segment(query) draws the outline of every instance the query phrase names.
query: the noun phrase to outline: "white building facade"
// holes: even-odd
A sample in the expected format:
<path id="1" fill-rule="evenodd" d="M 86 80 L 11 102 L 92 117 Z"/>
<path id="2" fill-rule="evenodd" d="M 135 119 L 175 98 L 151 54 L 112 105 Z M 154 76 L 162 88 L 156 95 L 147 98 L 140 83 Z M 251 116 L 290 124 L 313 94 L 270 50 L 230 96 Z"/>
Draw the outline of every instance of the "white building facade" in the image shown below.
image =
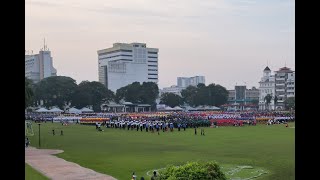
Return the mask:
<path id="1" fill-rule="evenodd" d="M 205 83 L 205 77 L 203 76 L 195 76 L 193 77 L 177 77 L 177 86 L 182 88 L 186 88 L 191 85 L 192 86 L 196 86 L 200 83 L 206 84 Z"/>
<path id="2" fill-rule="evenodd" d="M 49 51 L 44 45 L 44 48 L 39 51 L 39 54 L 30 55 L 26 54 L 25 57 L 25 77 L 32 80 L 35 84 L 45 78 L 52 76 L 56 76 L 57 75 L 57 71 L 56 70 L 53 66 L 53 59 L 51 56 L 51 51 Z"/>
<path id="3" fill-rule="evenodd" d="M 285 107 L 285 100 L 290 97 L 295 97 L 295 72 L 291 70 L 291 69 L 287 67 L 282 67 L 284 68 L 281 68 L 277 71 L 275 71 L 275 93 L 278 98 L 277 104 L 276 105 L 276 109 L 284 109 Z"/>
<path id="4" fill-rule="evenodd" d="M 106 86 L 106 87 L 114 92 L 118 89 L 134 82 L 153 82 L 158 83 L 158 48 L 147 48 L 145 43 L 132 43 L 128 44 L 124 43 L 114 43 L 113 47 L 101 50 L 98 50 L 98 71 L 99 81 Z"/>
<path id="5" fill-rule="evenodd" d="M 168 87 L 166 87 L 159 91 L 159 96 L 160 98 L 162 94 L 167 93 L 171 93 L 181 96 L 181 91 L 184 89 L 178 86 L 172 85 L 174 86 Z"/>
<path id="6" fill-rule="evenodd" d="M 266 109 L 270 110 L 274 110 L 275 108 L 274 104 L 275 88 L 275 76 L 271 74 L 271 71 L 269 67 L 267 66 L 263 71 L 263 77 L 262 77 L 260 82 L 259 83 L 259 110 L 266 110 Z M 269 105 L 267 106 L 265 101 L 265 97 L 269 94 L 270 94 L 272 98 L 272 99 Z"/>

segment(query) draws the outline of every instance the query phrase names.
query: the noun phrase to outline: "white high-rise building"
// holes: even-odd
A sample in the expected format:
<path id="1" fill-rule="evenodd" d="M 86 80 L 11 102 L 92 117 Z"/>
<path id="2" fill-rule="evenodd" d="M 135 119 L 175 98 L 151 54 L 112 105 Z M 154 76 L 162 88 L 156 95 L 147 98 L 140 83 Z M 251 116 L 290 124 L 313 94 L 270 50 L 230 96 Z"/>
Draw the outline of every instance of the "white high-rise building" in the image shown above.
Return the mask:
<path id="1" fill-rule="evenodd" d="M 103 84 L 109 89 L 115 92 L 118 89 L 134 82 L 153 82 L 158 83 L 158 48 L 147 48 L 145 43 L 114 43 L 113 47 L 105 49 L 98 50 L 98 61 L 99 81 Z"/>
<path id="2" fill-rule="evenodd" d="M 285 108 L 285 104 L 284 103 L 287 98 L 291 97 L 295 97 L 295 72 L 291 70 L 291 69 L 287 67 L 282 67 L 284 68 L 281 68 L 277 71 L 275 71 L 275 93 L 278 98 L 278 100 L 276 106 L 277 109 L 283 109 Z"/>
<path id="3" fill-rule="evenodd" d="M 183 88 L 173 85 L 174 86 L 169 87 L 165 87 L 161 90 L 159 92 L 159 96 L 160 98 L 162 94 L 167 93 L 171 93 L 181 96 L 181 92 Z"/>
<path id="4" fill-rule="evenodd" d="M 205 77 L 203 76 L 195 76 L 193 77 L 177 77 L 177 86 L 182 88 L 186 88 L 191 85 L 192 86 L 196 86 L 200 83 L 206 84 L 205 83 Z"/>
<path id="5" fill-rule="evenodd" d="M 262 77 L 260 82 L 259 83 L 259 110 L 265 110 L 267 109 L 272 110 L 275 108 L 274 105 L 275 87 L 275 76 L 271 74 L 271 71 L 269 67 L 267 66 L 263 71 L 263 77 Z M 268 95 L 266 94 L 270 94 L 271 97 L 272 95 L 272 99 L 268 107 L 266 106 L 265 97 Z"/>
<path id="6" fill-rule="evenodd" d="M 35 84 L 36 83 L 40 81 L 44 78 L 52 76 L 56 76 L 57 71 L 56 70 L 53 66 L 53 60 L 51 56 L 51 50 L 50 52 L 44 44 L 44 48 L 42 48 L 39 52 L 39 54 L 26 54 L 25 57 L 25 77 L 32 80 Z"/>

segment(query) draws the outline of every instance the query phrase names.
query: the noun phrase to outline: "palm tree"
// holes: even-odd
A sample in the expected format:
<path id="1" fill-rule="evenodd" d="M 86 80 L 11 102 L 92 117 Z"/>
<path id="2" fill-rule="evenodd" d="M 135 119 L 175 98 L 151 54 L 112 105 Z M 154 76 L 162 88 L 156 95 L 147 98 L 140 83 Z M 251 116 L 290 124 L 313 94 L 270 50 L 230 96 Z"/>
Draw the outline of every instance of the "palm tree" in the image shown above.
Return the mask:
<path id="1" fill-rule="evenodd" d="M 269 104 L 271 103 L 272 97 L 270 94 L 268 94 L 264 97 L 264 101 L 267 103 L 265 103 L 268 110 L 269 110 Z"/>
<path id="2" fill-rule="evenodd" d="M 33 91 L 31 85 L 32 87 L 32 81 L 29 79 L 25 77 L 25 108 L 27 108 L 31 101 L 34 95 Z"/>

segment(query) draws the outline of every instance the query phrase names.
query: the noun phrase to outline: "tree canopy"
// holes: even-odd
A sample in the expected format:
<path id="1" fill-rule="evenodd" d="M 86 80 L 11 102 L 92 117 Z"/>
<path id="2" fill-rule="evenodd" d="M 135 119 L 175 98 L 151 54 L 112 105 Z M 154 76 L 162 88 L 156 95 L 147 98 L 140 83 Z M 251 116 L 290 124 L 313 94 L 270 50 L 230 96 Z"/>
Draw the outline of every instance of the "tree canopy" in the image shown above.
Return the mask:
<path id="1" fill-rule="evenodd" d="M 194 107 L 200 105 L 205 105 L 220 106 L 226 103 L 228 98 L 228 94 L 229 94 L 225 87 L 222 86 L 217 84 L 217 85 L 212 83 L 207 86 L 203 85 L 205 84 L 200 83 L 197 87 L 194 86 L 190 86 L 180 92 L 185 103 L 189 104 L 189 105 Z"/>
<path id="2" fill-rule="evenodd" d="M 34 95 L 34 93 L 32 87 L 32 80 L 29 79 L 25 77 L 25 108 L 26 108 L 30 105 L 31 105 Z"/>
<path id="3" fill-rule="evenodd" d="M 290 108 L 295 109 L 295 97 L 291 97 L 287 98 L 284 102 L 286 110 L 287 109 L 292 109 Z"/>
<path id="4" fill-rule="evenodd" d="M 39 83 L 36 84 L 35 91 L 35 100 L 38 101 L 43 100 L 44 104 L 44 106 L 48 107 L 53 106 L 58 106 L 59 108 L 63 108 L 66 103 L 70 102 L 75 91 L 77 87 L 76 81 L 73 79 L 69 77 L 63 76 L 53 76 L 42 79 Z"/>
<path id="5" fill-rule="evenodd" d="M 163 94 L 162 94 L 160 99 L 160 103 L 163 104 L 167 105 L 173 108 L 173 107 L 182 105 L 183 104 L 183 100 L 180 96 L 173 93 L 165 93 Z"/>
<path id="6" fill-rule="evenodd" d="M 94 111 L 99 111 L 101 110 L 100 106 L 102 102 L 108 102 L 113 101 L 115 97 L 113 92 L 105 87 L 104 85 L 99 82 L 93 81 L 92 82 L 86 81 L 82 81 L 77 87 L 74 94 L 73 93 L 72 101 L 72 105 L 76 106 L 77 108 L 81 108 L 87 106 L 92 105 Z"/>
<path id="7" fill-rule="evenodd" d="M 138 82 L 133 82 L 133 83 L 126 86 L 118 89 L 116 92 L 116 101 L 119 102 L 122 100 L 134 103 L 138 103 L 154 105 L 159 93 L 158 85 L 156 83 L 152 82 L 144 82 L 141 84 Z"/>

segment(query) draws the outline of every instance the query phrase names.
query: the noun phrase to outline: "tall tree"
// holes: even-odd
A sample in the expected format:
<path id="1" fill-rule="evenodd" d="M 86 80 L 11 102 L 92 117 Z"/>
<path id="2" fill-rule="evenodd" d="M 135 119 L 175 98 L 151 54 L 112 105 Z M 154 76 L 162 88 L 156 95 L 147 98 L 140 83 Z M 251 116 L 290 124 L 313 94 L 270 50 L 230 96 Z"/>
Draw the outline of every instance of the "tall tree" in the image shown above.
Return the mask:
<path id="1" fill-rule="evenodd" d="M 209 93 L 209 88 L 204 85 L 206 84 L 200 83 L 197 86 L 197 90 L 196 97 L 194 99 L 194 105 L 196 106 L 200 105 L 204 105 L 208 104 L 209 100 L 208 101 Z"/>
<path id="2" fill-rule="evenodd" d="M 143 82 L 141 86 L 141 90 L 140 97 L 142 103 L 149 104 L 154 104 L 156 99 L 158 98 L 159 93 L 159 89 L 157 84 L 153 82 Z"/>
<path id="3" fill-rule="evenodd" d="M 125 99 L 127 92 L 127 87 L 125 86 L 126 87 L 122 87 L 116 90 L 115 100 L 118 104 L 121 100 L 125 100 Z"/>
<path id="4" fill-rule="evenodd" d="M 214 106 L 218 106 L 218 107 L 226 103 L 227 102 L 229 93 L 228 92 L 226 88 L 218 84 L 216 85 L 215 86 L 215 93 L 216 91 L 215 96 L 215 102 Z"/>
<path id="5" fill-rule="evenodd" d="M 30 104 L 31 106 L 31 103 L 33 99 L 34 93 L 32 87 L 32 80 L 29 79 L 25 77 L 25 108 L 27 108 Z"/>
<path id="6" fill-rule="evenodd" d="M 276 108 L 278 100 L 278 98 L 275 94 L 274 99 L 274 104 L 275 108 Z"/>
<path id="7" fill-rule="evenodd" d="M 134 103 L 138 103 L 149 104 L 155 107 L 155 101 L 158 96 L 159 92 L 158 86 L 156 83 L 152 82 L 144 82 L 141 84 L 138 82 L 133 82 L 133 83 L 126 86 L 118 89 L 116 92 L 116 101 L 119 102 L 122 100 Z"/>
<path id="8" fill-rule="evenodd" d="M 180 96 L 173 93 L 165 93 L 161 95 L 160 102 L 161 104 L 165 104 L 173 108 L 173 107 L 182 105 L 183 103 L 182 97 L 180 97 Z"/>
<path id="9" fill-rule="evenodd" d="M 91 105 L 93 106 L 93 110 L 97 112 L 98 110 L 98 113 L 101 109 L 100 107 L 103 102 L 109 102 L 114 100 L 114 93 L 110 90 L 107 89 L 104 85 L 99 82 L 93 81 L 92 82 L 86 81 L 82 81 L 78 86 L 73 96 L 72 101 L 72 105 L 74 105 L 79 108 Z"/>
<path id="10" fill-rule="evenodd" d="M 142 101 L 140 96 L 141 92 L 141 86 L 139 82 L 133 82 L 133 83 L 126 86 L 125 102 L 126 101 L 134 103 L 141 103 L 141 101 Z"/>
<path id="11" fill-rule="evenodd" d="M 284 102 L 286 110 L 295 109 L 295 97 L 291 97 L 287 98 Z"/>
<path id="12" fill-rule="evenodd" d="M 191 86 L 187 87 L 186 89 L 182 90 L 181 94 L 183 98 L 184 102 L 194 107 L 200 105 L 206 105 L 221 106 L 221 105 L 226 103 L 228 98 L 228 92 L 225 87 L 224 87 L 220 85 L 210 84 L 206 87 L 205 85 L 200 83 L 197 87 Z"/>
<path id="13" fill-rule="evenodd" d="M 198 88 L 193 86 L 188 86 L 187 88 L 182 90 L 181 93 L 183 100 L 183 101 L 193 107 L 197 105 L 195 101 L 196 101 L 196 95 L 198 91 Z"/>
<path id="14" fill-rule="evenodd" d="M 269 94 L 268 94 L 264 97 L 265 105 L 266 103 L 266 108 L 269 109 L 269 106 L 271 102 L 272 98 L 273 97 Z"/>
<path id="15" fill-rule="evenodd" d="M 43 79 L 38 83 L 36 84 L 35 91 L 35 96 L 37 101 L 43 100 L 44 104 L 44 106 L 48 107 L 53 106 L 58 106 L 59 108 L 63 108 L 64 104 L 72 100 L 73 93 L 74 93 L 77 87 L 77 85 L 75 80 L 69 77 L 63 76 L 52 76 Z"/>

